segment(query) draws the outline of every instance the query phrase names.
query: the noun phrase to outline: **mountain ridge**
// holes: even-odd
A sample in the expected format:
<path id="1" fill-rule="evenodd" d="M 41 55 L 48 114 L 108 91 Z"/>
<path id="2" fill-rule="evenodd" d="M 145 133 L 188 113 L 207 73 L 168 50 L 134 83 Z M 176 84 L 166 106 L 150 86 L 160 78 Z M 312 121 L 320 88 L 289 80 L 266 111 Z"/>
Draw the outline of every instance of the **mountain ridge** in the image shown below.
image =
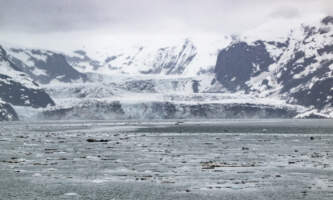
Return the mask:
<path id="1" fill-rule="evenodd" d="M 83 113 L 107 111 L 104 116 L 84 115 L 88 119 L 111 119 L 113 115 L 122 119 L 139 117 L 136 110 L 142 110 L 143 116 L 150 118 L 157 117 L 160 110 L 162 118 L 183 117 L 198 117 L 191 110 L 195 104 L 201 113 L 209 113 L 215 109 L 222 111 L 228 106 L 235 110 L 227 115 L 203 115 L 199 117 L 232 117 L 232 112 L 235 117 L 279 117 L 266 109 L 270 107 L 283 117 L 333 117 L 333 24 L 332 17 L 328 16 L 322 19 L 319 24 L 309 25 L 301 25 L 293 29 L 284 41 L 249 40 L 245 37 L 224 37 L 224 42 L 212 45 L 199 43 L 200 45 L 188 39 L 183 40 L 176 45 L 164 46 L 139 46 L 124 52 L 105 52 L 105 56 L 98 59 L 92 57 L 84 50 L 77 50 L 72 53 L 67 54 L 45 50 L 21 48 L 1 48 L 0 51 L 5 52 L 7 65 L 12 65 L 12 71 L 38 83 L 52 98 L 56 106 L 49 106 L 39 111 L 41 117 L 53 119 L 52 114 L 63 113 L 61 117 L 68 118 L 78 116 Z M 260 107 L 268 112 L 258 112 Z M 288 114 L 278 111 L 281 107 Z M 245 113 L 241 114 L 238 108 L 242 108 Z M 155 109 L 159 106 L 167 110 Z M 31 87 L 31 81 L 25 82 Z M 8 76 L 4 71 L 2 76 Z"/>

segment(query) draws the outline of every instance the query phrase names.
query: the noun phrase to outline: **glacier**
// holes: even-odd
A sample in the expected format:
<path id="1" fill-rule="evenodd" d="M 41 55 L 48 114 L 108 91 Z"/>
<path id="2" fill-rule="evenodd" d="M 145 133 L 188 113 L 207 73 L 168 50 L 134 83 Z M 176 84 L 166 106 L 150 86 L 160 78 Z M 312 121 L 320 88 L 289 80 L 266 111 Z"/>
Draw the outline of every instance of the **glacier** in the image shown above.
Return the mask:
<path id="1" fill-rule="evenodd" d="M 332 17 L 327 17 L 313 24 L 302 24 L 292 30 L 280 40 L 265 40 L 243 36 L 222 36 L 217 40 L 209 41 L 186 38 L 169 41 L 141 43 L 124 48 L 110 45 L 100 49 L 85 48 L 62 52 L 42 49 L 34 49 L 5 46 L 1 48 L 5 56 L 1 64 L 0 81 L 7 83 L 6 88 L 11 88 L 14 83 L 7 82 L 9 78 L 15 79 L 27 90 L 42 93 L 38 96 L 26 95 L 21 89 L 15 92 L 22 96 L 21 103 L 9 101 L 5 94 L 1 96 L 2 100 L 11 104 L 17 112 L 19 118 L 23 120 L 64 119 L 143 119 L 252 118 L 333 118 L 333 45 Z M 41 94 L 45 95 L 43 103 L 31 103 L 41 98 Z"/>

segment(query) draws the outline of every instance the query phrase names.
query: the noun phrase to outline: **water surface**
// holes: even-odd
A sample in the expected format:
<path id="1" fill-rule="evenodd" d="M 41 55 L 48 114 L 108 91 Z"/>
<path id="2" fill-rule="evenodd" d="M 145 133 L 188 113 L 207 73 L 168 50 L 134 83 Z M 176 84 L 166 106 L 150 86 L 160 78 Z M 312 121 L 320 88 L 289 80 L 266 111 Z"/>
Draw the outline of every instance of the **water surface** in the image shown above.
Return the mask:
<path id="1" fill-rule="evenodd" d="M 216 120 L 202 121 L 198 120 L 176 121 L 57 121 L 35 122 L 13 122 L 0 124 L 0 199 L 325 199 L 333 199 L 333 120 Z"/>

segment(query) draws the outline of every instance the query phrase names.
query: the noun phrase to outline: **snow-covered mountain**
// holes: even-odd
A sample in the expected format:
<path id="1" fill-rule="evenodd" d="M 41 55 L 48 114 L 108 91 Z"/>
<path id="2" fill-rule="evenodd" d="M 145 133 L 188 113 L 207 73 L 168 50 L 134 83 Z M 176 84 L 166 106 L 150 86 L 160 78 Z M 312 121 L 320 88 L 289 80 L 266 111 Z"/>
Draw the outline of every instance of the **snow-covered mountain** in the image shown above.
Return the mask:
<path id="1" fill-rule="evenodd" d="M 74 69 L 67 61 L 65 56 L 61 53 L 56 52 L 47 50 L 11 47 L 6 49 L 8 55 L 8 60 L 16 66 L 20 70 L 25 73 L 38 83 L 43 84 L 47 84 L 52 81 L 67 82 L 81 81 L 82 82 L 87 81 L 87 75 L 81 73 Z"/>
<path id="2" fill-rule="evenodd" d="M 63 53 L 48 50 L 34 49 L 7 46 L 2 49 L 0 80 L 4 80 L 5 88 L 11 88 L 18 83 L 24 88 L 16 87 L 12 95 L 8 90 L 0 88 L 2 100 L 13 105 L 21 119 L 159 119 L 182 118 L 250 118 L 333 117 L 333 17 L 327 17 L 318 23 L 296 27 L 283 39 L 267 41 L 257 38 L 223 36 L 214 42 L 191 39 L 184 39 L 161 44 L 154 42 L 123 48 L 110 46 L 96 50 L 87 48 Z M 52 97 L 48 100 L 42 100 L 44 104 L 36 103 L 36 99 L 43 99 L 40 94 L 33 96 L 37 90 Z M 52 104 L 45 109 L 31 109 L 27 107 L 44 107 Z M 23 96 L 17 101 L 12 100 L 15 95 Z M 23 91 L 33 91 L 32 95 Z M 15 81 L 9 83 L 9 79 Z"/>
<path id="3" fill-rule="evenodd" d="M 18 120 L 18 118 L 17 114 L 10 104 L 6 103 L 2 101 L 0 101 L 0 121 L 7 121 Z"/>
<path id="4" fill-rule="evenodd" d="M 253 42 L 237 41 L 233 43 L 219 53 L 215 70 L 217 79 L 228 91 L 235 92 L 242 92 L 260 97 L 264 97 L 277 96 L 282 99 L 291 104 L 301 105 L 312 109 L 317 112 L 322 112 L 327 114 L 332 113 L 333 103 L 333 17 L 326 17 L 318 24 L 310 26 L 308 25 L 303 25 L 292 31 L 284 43 L 279 42 L 258 40 Z"/>
<path id="5" fill-rule="evenodd" d="M 193 39 L 193 41 L 187 38 L 174 41 L 170 41 L 170 44 L 167 44 L 155 42 L 140 45 L 136 44 L 125 49 L 109 47 L 105 47 L 102 51 L 103 53 L 93 51 L 89 49 L 85 50 L 77 50 L 67 55 L 67 60 L 74 68 L 83 73 L 91 72 L 96 73 L 110 75 L 120 74 L 125 75 L 173 75 L 192 76 L 201 71 L 211 70 L 215 67 L 216 57 L 219 51 L 230 43 L 232 37 L 224 37 L 219 40 L 203 42 L 202 40 Z"/>
<path id="6" fill-rule="evenodd" d="M 11 57 L 4 48 L 0 47 L 0 100 L 7 102 L 7 103 L 1 102 L 0 111 L 2 116 L 1 119 L 17 119 L 15 111 L 11 107 L 8 103 L 13 105 L 22 106 L 28 106 L 36 108 L 45 107 L 49 105 L 54 105 L 54 102 L 46 92 L 32 79 L 11 61 Z"/>

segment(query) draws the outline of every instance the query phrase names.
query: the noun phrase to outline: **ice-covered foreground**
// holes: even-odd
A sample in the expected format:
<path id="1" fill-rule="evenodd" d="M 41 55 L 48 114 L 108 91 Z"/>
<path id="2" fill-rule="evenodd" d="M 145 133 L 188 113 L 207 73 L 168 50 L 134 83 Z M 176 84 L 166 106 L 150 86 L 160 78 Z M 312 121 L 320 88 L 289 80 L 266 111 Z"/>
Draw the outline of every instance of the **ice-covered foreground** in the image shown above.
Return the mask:
<path id="1" fill-rule="evenodd" d="M 333 199 L 333 120 L 226 120 L 224 121 L 187 121 L 183 122 L 167 121 L 66 121 L 26 123 L 20 122 L 0 123 L 0 199 L 108 199 L 206 199 L 316 199 L 326 200 Z"/>

